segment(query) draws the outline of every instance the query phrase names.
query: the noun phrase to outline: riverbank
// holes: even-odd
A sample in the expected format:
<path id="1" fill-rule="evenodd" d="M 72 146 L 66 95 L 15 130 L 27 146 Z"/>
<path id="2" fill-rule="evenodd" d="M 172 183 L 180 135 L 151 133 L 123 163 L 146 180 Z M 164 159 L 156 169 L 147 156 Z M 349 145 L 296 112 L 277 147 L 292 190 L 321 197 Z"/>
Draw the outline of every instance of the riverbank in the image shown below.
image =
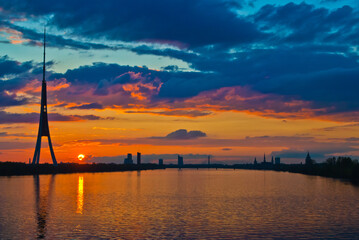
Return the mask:
<path id="1" fill-rule="evenodd" d="M 69 173 L 100 172 L 133 171 L 172 168 L 195 168 L 200 169 L 204 168 L 221 169 L 237 169 L 260 170 L 285 171 L 285 172 L 298 173 L 309 175 L 346 179 L 355 182 L 359 182 L 359 165 L 357 161 L 349 158 L 337 158 L 339 159 L 330 158 L 324 163 L 306 165 L 302 164 L 236 164 L 232 165 L 220 164 L 186 164 L 180 167 L 174 164 L 164 165 L 153 164 L 149 163 L 137 165 L 135 164 L 89 164 L 67 163 L 62 163 L 57 166 L 50 164 L 43 164 L 35 165 L 22 163 L 6 162 L 0 162 L 0 176 L 28 175 L 47 174 Z"/>
<path id="2" fill-rule="evenodd" d="M 161 169 L 165 168 L 156 164 L 145 164 L 137 165 L 133 164 L 129 165 L 121 164 L 88 164 L 66 163 L 62 163 L 55 166 L 51 164 L 41 164 L 35 165 L 22 163 L 10 162 L 0 162 L 0 176 L 6 176 L 27 175 L 50 174 L 70 173 L 101 172 L 129 171 L 148 170 Z"/>

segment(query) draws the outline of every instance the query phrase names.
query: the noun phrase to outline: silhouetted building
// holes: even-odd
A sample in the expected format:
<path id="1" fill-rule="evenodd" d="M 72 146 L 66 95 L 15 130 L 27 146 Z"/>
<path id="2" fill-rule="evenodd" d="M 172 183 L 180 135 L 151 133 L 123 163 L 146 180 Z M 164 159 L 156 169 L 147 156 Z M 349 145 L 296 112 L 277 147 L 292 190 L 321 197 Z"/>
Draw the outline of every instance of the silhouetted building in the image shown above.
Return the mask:
<path id="1" fill-rule="evenodd" d="M 178 166 L 183 166 L 183 157 L 179 155 L 178 156 Z"/>
<path id="2" fill-rule="evenodd" d="M 256 157 L 255 156 L 254 163 L 256 166 L 257 162 Z"/>
<path id="3" fill-rule="evenodd" d="M 132 154 L 130 153 L 129 152 L 126 159 L 125 157 L 124 164 L 133 164 Z"/>
<path id="4" fill-rule="evenodd" d="M 274 160 L 272 155 L 271 162 L 271 164 L 274 164 Z"/>
<path id="5" fill-rule="evenodd" d="M 137 165 L 140 165 L 141 163 L 141 153 L 139 152 L 137 152 Z"/>
<path id="6" fill-rule="evenodd" d="M 264 153 L 264 156 L 263 163 L 266 164 L 266 157 Z"/>
<path id="7" fill-rule="evenodd" d="M 159 159 L 159 165 L 163 165 L 163 159 Z"/>
<path id="8" fill-rule="evenodd" d="M 278 165 L 280 164 L 280 157 L 275 157 L 275 164 Z"/>
<path id="9" fill-rule="evenodd" d="M 309 152 L 308 151 L 306 158 L 305 159 L 305 163 L 306 165 L 310 165 L 314 163 L 314 161 L 310 156 Z"/>

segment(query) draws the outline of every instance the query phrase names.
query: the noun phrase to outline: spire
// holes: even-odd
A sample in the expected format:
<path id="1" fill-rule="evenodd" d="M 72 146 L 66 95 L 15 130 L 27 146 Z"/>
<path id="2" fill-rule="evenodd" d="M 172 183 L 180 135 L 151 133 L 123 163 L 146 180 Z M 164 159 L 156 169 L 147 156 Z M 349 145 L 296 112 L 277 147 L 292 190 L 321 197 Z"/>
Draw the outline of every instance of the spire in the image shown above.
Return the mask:
<path id="1" fill-rule="evenodd" d="M 264 152 L 264 161 L 262 162 L 266 163 L 266 157 Z"/>
<path id="2" fill-rule="evenodd" d="M 313 163 L 313 161 L 310 156 L 310 155 L 308 150 L 307 155 L 305 159 L 305 163 L 308 165 L 309 163 L 309 165 Z"/>
<path id="3" fill-rule="evenodd" d="M 43 44 L 44 48 L 43 53 L 43 82 L 45 82 L 45 64 L 46 58 L 45 60 L 46 52 L 45 53 L 46 45 L 46 27 L 44 27 L 44 35 Z"/>

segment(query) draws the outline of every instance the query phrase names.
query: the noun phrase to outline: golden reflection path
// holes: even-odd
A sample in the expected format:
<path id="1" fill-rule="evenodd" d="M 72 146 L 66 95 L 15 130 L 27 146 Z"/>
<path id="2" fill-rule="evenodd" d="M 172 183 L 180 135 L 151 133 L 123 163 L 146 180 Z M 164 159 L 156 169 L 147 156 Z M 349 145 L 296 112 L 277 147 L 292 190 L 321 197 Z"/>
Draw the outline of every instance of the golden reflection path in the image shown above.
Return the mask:
<path id="1" fill-rule="evenodd" d="M 76 213 L 83 214 L 83 207 L 84 201 L 83 203 L 84 199 L 83 196 L 84 192 L 83 185 L 84 184 L 83 181 L 83 176 L 79 176 L 78 181 L 78 186 L 77 203 L 77 208 Z"/>

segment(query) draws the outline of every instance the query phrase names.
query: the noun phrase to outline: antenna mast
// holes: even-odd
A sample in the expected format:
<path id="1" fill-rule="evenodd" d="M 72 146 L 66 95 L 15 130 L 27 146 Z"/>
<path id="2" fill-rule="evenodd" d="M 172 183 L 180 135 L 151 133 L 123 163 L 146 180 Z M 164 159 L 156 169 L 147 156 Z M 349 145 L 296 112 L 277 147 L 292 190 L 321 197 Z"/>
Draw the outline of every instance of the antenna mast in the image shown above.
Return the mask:
<path id="1" fill-rule="evenodd" d="M 44 40 L 43 44 L 44 48 L 43 57 L 43 82 L 45 82 L 45 57 L 46 41 L 46 25 L 44 28 L 44 38 L 43 42 Z"/>

